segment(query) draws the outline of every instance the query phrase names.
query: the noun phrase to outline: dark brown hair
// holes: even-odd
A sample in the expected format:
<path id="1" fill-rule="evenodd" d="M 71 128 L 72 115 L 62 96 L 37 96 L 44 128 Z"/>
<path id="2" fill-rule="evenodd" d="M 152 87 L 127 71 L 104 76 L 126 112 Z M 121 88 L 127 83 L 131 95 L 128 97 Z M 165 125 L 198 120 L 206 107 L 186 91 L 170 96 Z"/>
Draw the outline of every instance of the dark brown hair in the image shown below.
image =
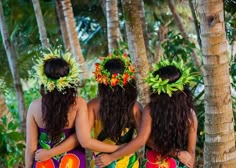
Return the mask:
<path id="1" fill-rule="evenodd" d="M 137 91 L 136 84 L 135 80 L 132 80 L 122 87 L 120 86 L 115 86 L 113 87 L 102 84 L 98 84 L 98 95 L 101 99 L 100 104 L 100 109 L 99 113 L 103 126 L 103 130 L 105 135 L 112 140 L 118 143 L 119 143 L 121 136 L 122 132 L 125 128 L 129 128 L 134 127 L 133 107 L 137 99 Z M 112 59 L 107 62 L 104 66 L 111 74 L 118 73 L 123 73 L 124 69 L 124 63 L 119 59 Z"/>
<path id="2" fill-rule="evenodd" d="M 62 91 L 58 91 L 56 88 L 50 92 L 44 89 L 43 84 L 41 87 L 42 102 L 42 106 L 43 122 L 45 123 L 45 127 L 52 141 L 56 143 L 56 142 L 60 141 L 61 135 L 61 133 L 64 127 L 68 124 L 67 115 L 70 107 L 74 104 L 76 99 L 77 91 L 75 88 L 66 88 Z M 68 64 L 64 59 L 58 58 L 54 58 L 46 61 L 45 60 L 44 67 L 44 72 L 47 77 L 56 80 L 60 78 L 61 77 L 68 75 L 70 69 Z"/>

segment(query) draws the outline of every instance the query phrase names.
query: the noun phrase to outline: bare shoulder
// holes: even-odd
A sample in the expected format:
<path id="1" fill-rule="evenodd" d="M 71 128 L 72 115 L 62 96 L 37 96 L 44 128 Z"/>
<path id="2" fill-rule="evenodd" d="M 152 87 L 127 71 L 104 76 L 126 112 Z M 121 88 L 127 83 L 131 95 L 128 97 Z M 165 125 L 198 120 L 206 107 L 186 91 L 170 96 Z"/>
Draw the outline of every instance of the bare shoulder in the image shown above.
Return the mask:
<path id="1" fill-rule="evenodd" d="M 150 113 L 151 109 L 150 105 L 148 104 L 144 107 L 144 111 L 143 109 L 144 113 Z"/>
<path id="2" fill-rule="evenodd" d="M 41 98 L 33 100 L 30 104 L 30 107 L 36 107 L 41 106 L 41 103 L 42 99 Z"/>
<path id="3" fill-rule="evenodd" d="M 134 115 L 138 115 L 138 114 L 142 113 L 143 109 L 142 105 L 140 105 L 142 104 L 138 102 L 138 101 L 136 101 L 133 107 L 133 109 Z"/>
<path id="4" fill-rule="evenodd" d="M 74 107 L 72 107 L 76 109 L 76 111 L 80 111 L 79 110 L 84 108 L 88 106 L 87 105 L 86 100 L 82 97 L 77 97 L 76 99 L 76 103 Z"/>
<path id="5" fill-rule="evenodd" d="M 88 108 L 90 112 L 92 108 L 93 111 L 98 111 L 98 110 L 100 107 L 100 100 L 97 96 L 97 98 L 92 99 L 88 102 L 87 106 L 88 104 Z"/>
<path id="6" fill-rule="evenodd" d="M 76 98 L 76 102 L 79 106 L 79 104 L 84 104 L 85 103 L 86 105 L 86 100 L 82 97 L 78 97 Z"/>
<path id="7" fill-rule="evenodd" d="M 41 98 L 37 99 L 36 99 L 31 102 L 29 106 L 28 113 L 28 114 L 32 114 L 36 111 L 39 111 L 41 108 L 41 102 L 42 102 Z"/>
<path id="8" fill-rule="evenodd" d="M 88 102 L 88 106 L 94 106 L 100 103 L 100 99 L 97 97 L 93 99 L 92 99 Z"/>

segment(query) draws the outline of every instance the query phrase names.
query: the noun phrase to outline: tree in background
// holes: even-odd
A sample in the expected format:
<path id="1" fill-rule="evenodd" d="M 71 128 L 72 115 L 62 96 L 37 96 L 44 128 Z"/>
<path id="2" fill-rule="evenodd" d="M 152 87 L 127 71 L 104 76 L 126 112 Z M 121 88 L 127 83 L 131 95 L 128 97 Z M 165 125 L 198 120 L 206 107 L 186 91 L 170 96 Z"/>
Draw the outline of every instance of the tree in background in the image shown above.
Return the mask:
<path id="1" fill-rule="evenodd" d="M 205 98 L 205 132 L 204 155 L 204 167 L 235 167 L 236 163 L 235 136 L 234 135 L 234 121 L 232 107 L 232 101 L 230 89 L 230 77 L 229 73 L 228 50 L 228 44 L 226 37 L 224 18 L 223 0 L 201 0 L 199 3 L 200 25 L 201 29 L 201 35 L 203 59 L 203 63 L 205 70 L 204 78 Z"/>
<path id="2" fill-rule="evenodd" d="M 62 37 L 64 45 L 64 47 L 66 50 L 70 50 L 70 43 L 69 39 L 66 25 L 65 20 L 65 18 L 62 7 L 62 1 L 60 0 L 56 0 L 56 9 L 59 25 L 60 23 L 60 30 Z"/>
<path id="3" fill-rule="evenodd" d="M 20 79 L 19 70 L 17 66 L 16 59 L 17 57 L 16 52 L 14 47 L 10 41 L 9 35 L 3 12 L 2 4 L 2 0 L 0 0 L 0 25 L 1 33 L 3 41 L 4 46 L 7 54 L 7 57 L 9 65 L 13 79 L 16 92 L 16 95 L 18 103 L 18 110 L 21 122 L 22 131 L 25 131 L 26 115 L 26 111 L 24 101 L 23 91 L 22 86 Z"/>
<path id="4" fill-rule="evenodd" d="M 61 1 L 62 5 L 63 13 L 64 14 L 67 31 L 69 39 L 70 44 L 70 48 L 71 52 L 74 56 L 78 58 L 78 62 L 80 63 L 82 71 L 83 71 L 83 78 L 88 78 L 88 74 L 86 69 L 85 66 L 85 62 L 80 45 L 77 32 L 76 30 L 76 26 L 74 18 L 73 10 L 72 8 L 71 1 L 69 0 L 63 0 Z"/>
<path id="5" fill-rule="evenodd" d="M 117 0 L 106 0 L 106 12 L 107 26 L 107 30 L 108 48 L 108 52 L 111 53 L 112 53 L 113 49 L 116 49 L 120 40 L 119 20 L 118 13 L 118 5 Z"/>
<path id="6" fill-rule="evenodd" d="M 147 77 L 147 73 L 149 70 L 149 65 L 146 53 L 146 49 L 144 39 L 142 25 L 140 17 L 137 17 L 137 14 L 139 14 L 139 0 L 122 0 L 122 6 L 124 15 L 126 31 L 127 35 L 129 52 L 131 56 L 131 58 L 136 68 L 136 74 L 137 84 L 139 91 L 139 98 L 140 102 L 144 105 L 148 103 L 149 93 L 149 88 L 144 79 Z"/>
<path id="7" fill-rule="evenodd" d="M 49 44 L 47 37 L 46 27 L 45 26 L 42 14 L 39 0 L 32 0 L 33 5 L 35 13 L 36 18 L 39 31 L 40 36 L 40 40 L 43 48 L 49 48 L 50 45 Z"/>
<path id="8" fill-rule="evenodd" d="M 187 34 L 187 32 L 186 32 L 183 24 L 181 18 L 177 12 L 175 7 L 175 3 L 174 0 L 168 0 L 168 3 L 170 10 L 171 11 L 176 23 L 177 27 L 178 27 L 181 34 L 185 39 L 190 40 L 189 36 Z M 192 56 L 195 64 L 197 68 L 199 68 L 201 73 L 203 74 L 204 73 L 204 69 L 201 66 L 201 61 L 197 54 L 197 53 L 194 49 L 192 55 Z"/>

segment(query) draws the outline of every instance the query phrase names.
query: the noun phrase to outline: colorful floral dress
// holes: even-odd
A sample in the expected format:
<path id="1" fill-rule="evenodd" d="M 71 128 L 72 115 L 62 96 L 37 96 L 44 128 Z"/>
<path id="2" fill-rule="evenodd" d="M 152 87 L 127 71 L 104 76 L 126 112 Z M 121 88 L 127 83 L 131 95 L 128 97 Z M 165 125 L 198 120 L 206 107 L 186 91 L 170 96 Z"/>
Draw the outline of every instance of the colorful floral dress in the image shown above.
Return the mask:
<path id="1" fill-rule="evenodd" d="M 79 146 L 74 149 L 65 153 L 56 156 L 46 161 L 42 162 L 40 162 L 34 161 L 33 168 L 84 168 L 86 167 L 86 163 L 85 150 Z M 38 149 L 42 149 L 40 148 L 47 149 L 51 149 L 52 147 L 57 145 L 68 137 L 74 133 L 75 133 L 75 129 L 73 128 L 68 129 L 64 129 L 61 135 L 61 139 L 59 143 L 55 144 L 52 144 L 47 133 L 45 129 L 41 128 L 39 128 L 39 134 Z"/>
<path id="2" fill-rule="evenodd" d="M 128 155 L 124 156 L 117 160 L 112 162 L 111 164 L 105 167 L 106 168 L 138 168 L 139 166 L 138 158 L 137 153 L 135 153 Z M 102 125 L 100 121 L 99 120 L 95 120 L 94 130 L 94 138 L 95 138 L 108 144 L 116 144 L 116 143 L 105 136 L 102 130 Z M 124 131 L 123 131 L 120 144 L 125 143 L 127 143 L 131 141 L 133 136 L 134 130 L 133 128 L 128 129 L 128 128 Z M 90 165 L 90 168 L 96 168 L 95 164 L 94 163 L 94 158 L 93 158 Z M 94 157 L 100 154 L 102 153 L 94 153 Z"/>
<path id="3" fill-rule="evenodd" d="M 156 152 L 152 150 L 147 150 L 146 153 L 146 161 L 145 168 L 189 168 L 183 164 L 176 158 L 171 157 L 167 157 L 164 159 L 160 160 L 160 155 Z"/>

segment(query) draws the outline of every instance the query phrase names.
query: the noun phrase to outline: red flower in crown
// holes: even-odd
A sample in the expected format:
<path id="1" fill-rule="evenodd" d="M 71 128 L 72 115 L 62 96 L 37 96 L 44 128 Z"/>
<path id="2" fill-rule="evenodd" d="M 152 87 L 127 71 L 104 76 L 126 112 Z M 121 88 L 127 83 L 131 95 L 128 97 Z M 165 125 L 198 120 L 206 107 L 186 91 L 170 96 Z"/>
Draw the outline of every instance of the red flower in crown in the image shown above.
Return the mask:
<path id="1" fill-rule="evenodd" d="M 134 67 L 131 63 L 131 61 L 128 55 L 129 54 L 123 53 L 120 51 L 116 51 L 106 57 L 100 57 L 100 63 L 96 63 L 95 66 L 95 73 L 94 71 L 96 81 L 105 85 L 116 86 L 118 85 L 122 87 L 123 86 L 127 84 L 128 82 L 134 78 Z M 111 59 L 120 59 L 124 64 L 125 70 L 124 68 L 124 73 L 122 73 L 112 74 L 105 69 L 104 66 L 109 60 L 113 60 Z"/>
<path id="2" fill-rule="evenodd" d="M 103 75 L 102 82 L 103 84 L 108 85 L 108 81 L 107 77 L 104 77 Z"/>
<path id="3" fill-rule="evenodd" d="M 128 55 L 129 54 L 124 53 L 123 56 L 124 57 L 126 58 Z"/>
<path id="4" fill-rule="evenodd" d="M 131 65 L 128 67 L 130 72 L 134 72 L 135 71 L 133 65 Z"/>
<path id="5" fill-rule="evenodd" d="M 123 75 L 123 80 L 126 81 L 129 79 L 129 75 L 126 71 Z"/>
<path id="6" fill-rule="evenodd" d="M 112 76 L 110 83 L 111 81 L 111 86 L 116 86 L 117 85 L 119 80 L 118 81 L 118 77 L 117 79 L 116 76 L 113 76 L 114 74 L 112 75 L 113 77 Z"/>

